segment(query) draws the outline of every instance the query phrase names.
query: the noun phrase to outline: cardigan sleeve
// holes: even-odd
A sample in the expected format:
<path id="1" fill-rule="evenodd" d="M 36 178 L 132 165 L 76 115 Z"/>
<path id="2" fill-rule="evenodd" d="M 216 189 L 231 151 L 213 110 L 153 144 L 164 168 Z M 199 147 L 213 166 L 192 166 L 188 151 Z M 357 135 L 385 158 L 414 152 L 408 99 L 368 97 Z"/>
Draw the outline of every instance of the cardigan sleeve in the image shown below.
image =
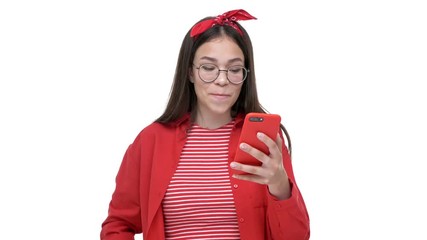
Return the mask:
<path id="1" fill-rule="evenodd" d="M 309 240 L 310 234 L 309 217 L 301 194 L 295 184 L 290 179 L 291 189 L 291 198 L 284 200 L 277 200 L 274 196 L 270 195 L 268 196 L 267 219 L 267 224 L 269 231 L 270 239 L 279 240 Z"/>
<path id="2" fill-rule="evenodd" d="M 128 148 L 124 156 L 116 178 L 116 187 L 109 205 L 108 216 L 102 224 L 102 227 L 100 235 L 100 240 L 133 240 L 136 233 L 142 233 L 139 197 L 139 164 L 140 164 L 135 154 L 140 149 L 134 149 L 137 148 L 135 144 L 131 144 Z"/>
<path id="3" fill-rule="evenodd" d="M 310 225 L 308 212 L 304 200 L 295 180 L 291 159 L 287 148 L 283 145 L 282 149 L 284 166 L 287 173 L 291 189 L 291 197 L 284 200 L 280 200 L 269 194 L 267 194 L 267 228 L 269 239 L 280 240 L 308 240 L 310 237 Z"/>

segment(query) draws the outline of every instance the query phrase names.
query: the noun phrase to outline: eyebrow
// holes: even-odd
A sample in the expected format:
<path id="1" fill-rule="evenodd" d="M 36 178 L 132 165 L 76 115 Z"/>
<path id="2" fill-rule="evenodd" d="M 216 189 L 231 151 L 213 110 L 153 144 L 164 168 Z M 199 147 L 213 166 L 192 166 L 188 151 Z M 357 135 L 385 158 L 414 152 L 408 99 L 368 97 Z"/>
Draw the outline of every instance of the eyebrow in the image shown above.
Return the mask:
<path id="1" fill-rule="evenodd" d="M 204 56 L 199 59 L 201 60 L 206 60 L 214 62 L 218 62 L 218 60 L 214 58 L 206 56 Z M 228 63 L 241 62 L 243 63 L 244 62 L 241 58 L 237 57 L 229 60 L 228 59 Z"/>

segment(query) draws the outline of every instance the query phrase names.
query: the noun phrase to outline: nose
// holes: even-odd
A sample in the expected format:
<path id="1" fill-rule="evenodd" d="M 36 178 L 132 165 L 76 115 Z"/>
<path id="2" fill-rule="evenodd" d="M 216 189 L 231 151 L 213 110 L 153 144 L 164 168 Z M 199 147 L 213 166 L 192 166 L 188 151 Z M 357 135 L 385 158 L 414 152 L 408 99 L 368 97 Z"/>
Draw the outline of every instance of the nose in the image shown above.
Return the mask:
<path id="1" fill-rule="evenodd" d="M 215 79 L 215 83 L 220 84 L 218 85 L 223 85 L 228 84 L 227 71 L 228 70 L 219 70 L 219 74 L 216 80 Z"/>

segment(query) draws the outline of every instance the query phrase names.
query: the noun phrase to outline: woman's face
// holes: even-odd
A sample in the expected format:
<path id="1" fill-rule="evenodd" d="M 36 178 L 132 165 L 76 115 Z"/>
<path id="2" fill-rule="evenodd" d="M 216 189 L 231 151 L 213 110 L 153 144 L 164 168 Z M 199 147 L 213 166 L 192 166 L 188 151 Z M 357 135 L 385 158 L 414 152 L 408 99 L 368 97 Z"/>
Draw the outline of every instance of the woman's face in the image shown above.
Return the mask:
<path id="1" fill-rule="evenodd" d="M 197 98 L 197 108 L 198 114 L 201 114 L 206 117 L 220 117 L 231 116 L 231 109 L 239 96 L 243 83 L 235 84 L 228 82 L 226 71 L 220 71 L 220 73 L 215 81 L 208 83 L 204 82 L 200 77 L 198 67 L 203 64 L 212 64 L 216 66 L 221 70 L 225 70 L 235 66 L 244 66 L 244 56 L 242 51 L 234 41 L 227 37 L 221 37 L 209 41 L 201 45 L 196 51 L 193 63 L 194 65 L 191 72 L 190 81 L 194 83 L 195 91 Z"/>

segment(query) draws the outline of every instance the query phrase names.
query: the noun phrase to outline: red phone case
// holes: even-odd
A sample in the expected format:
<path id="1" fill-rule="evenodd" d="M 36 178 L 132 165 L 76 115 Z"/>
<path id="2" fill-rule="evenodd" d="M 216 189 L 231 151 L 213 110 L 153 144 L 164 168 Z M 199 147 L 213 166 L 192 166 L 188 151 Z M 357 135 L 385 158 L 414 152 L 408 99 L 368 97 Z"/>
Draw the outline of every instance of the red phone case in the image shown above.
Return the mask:
<path id="1" fill-rule="evenodd" d="M 280 130 L 280 125 L 281 119 L 280 115 L 276 114 L 262 113 L 248 113 L 245 118 L 244 123 L 240 137 L 239 142 L 234 161 L 239 162 L 244 164 L 257 165 L 261 165 L 261 162 L 247 153 L 240 149 L 240 143 L 244 142 L 258 149 L 268 155 L 269 155 L 269 150 L 267 146 L 257 138 L 257 133 L 262 132 L 275 141 L 277 134 Z M 240 171 L 234 170 L 235 172 L 240 174 L 245 173 Z"/>

